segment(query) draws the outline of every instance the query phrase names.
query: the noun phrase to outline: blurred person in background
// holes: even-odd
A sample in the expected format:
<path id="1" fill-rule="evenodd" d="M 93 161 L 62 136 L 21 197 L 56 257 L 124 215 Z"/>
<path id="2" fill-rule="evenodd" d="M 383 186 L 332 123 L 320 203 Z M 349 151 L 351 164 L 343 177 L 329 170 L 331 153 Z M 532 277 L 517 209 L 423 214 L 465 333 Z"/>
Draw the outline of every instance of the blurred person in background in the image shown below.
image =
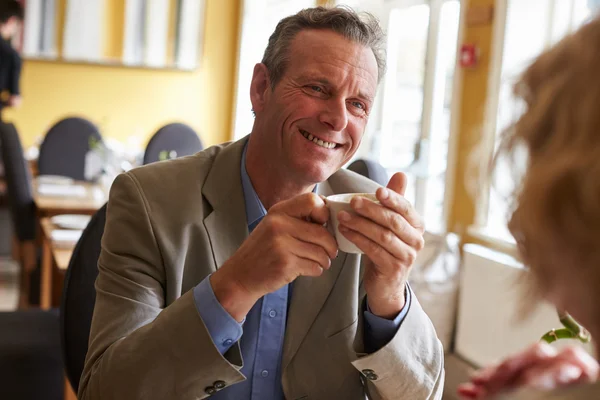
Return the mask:
<path id="1" fill-rule="evenodd" d="M 505 134 L 504 143 L 498 155 L 508 154 L 514 156 L 524 148 L 528 155 L 528 163 L 521 184 L 518 188 L 509 227 L 525 265 L 531 270 L 528 288 L 533 289 L 538 298 L 549 301 L 559 310 L 568 312 L 589 330 L 597 347 L 600 336 L 600 19 L 596 18 L 543 54 L 529 67 L 515 87 L 515 94 L 525 103 L 525 112 Z M 600 385 L 597 381 L 599 369 L 598 362 L 580 347 L 567 347 L 560 350 L 540 342 L 523 352 L 475 373 L 470 382 L 459 387 L 459 393 L 463 399 L 509 398 L 514 399 L 600 399 Z"/>
<path id="2" fill-rule="evenodd" d="M 2 121 L 2 112 L 5 107 L 18 107 L 21 102 L 19 83 L 21 71 L 21 58 L 16 49 L 12 46 L 11 40 L 17 32 L 23 19 L 23 10 L 21 5 L 15 0 L 0 0 L 0 121 Z"/>

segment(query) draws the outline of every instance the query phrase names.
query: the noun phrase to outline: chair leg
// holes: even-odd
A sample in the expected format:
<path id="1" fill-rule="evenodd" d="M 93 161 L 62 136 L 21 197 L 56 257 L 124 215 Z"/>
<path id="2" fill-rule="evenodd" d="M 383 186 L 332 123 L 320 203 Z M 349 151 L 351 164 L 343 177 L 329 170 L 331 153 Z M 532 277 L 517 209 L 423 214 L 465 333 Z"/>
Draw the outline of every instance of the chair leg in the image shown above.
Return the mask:
<path id="1" fill-rule="evenodd" d="M 30 284 L 31 272 L 35 270 L 37 263 L 36 248 L 35 241 L 26 241 L 20 243 L 20 255 L 21 277 L 19 308 L 29 308 L 29 294 L 31 289 Z"/>
<path id="2" fill-rule="evenodd" d="M 21 245 L 16 235 L 13 235 L 12 242 L 12 247 L 11 251 L 12 255 L 12 259 L 19 264 L 21 263 Z"/>

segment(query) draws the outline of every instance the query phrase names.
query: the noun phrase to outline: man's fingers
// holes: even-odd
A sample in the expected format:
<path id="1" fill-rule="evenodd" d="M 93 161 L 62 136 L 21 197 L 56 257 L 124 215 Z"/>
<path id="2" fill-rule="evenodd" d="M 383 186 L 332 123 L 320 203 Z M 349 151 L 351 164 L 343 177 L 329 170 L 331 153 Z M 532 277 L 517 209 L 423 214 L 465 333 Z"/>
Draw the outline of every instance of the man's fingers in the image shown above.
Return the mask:
<path id="1" fill-rule="evenodd" d="M 318 245 L 312 244 L 295 239 L 290 249 L 291 252 L 298 257 L 303 259 L 312 261 L 317 263 L 323 269 L 329 269 L 331 265 L 331 259 L 328 255 L 324 248 Z"/>
<path id="2" fill-rule="evenodd" d="M 388 208 L 401 216 L 413 227 L 422 233 L 424 230 L 424 226 L 423 219 L 409 201 L 403 196 L 390 189 L 383 188 L 379 188 L 376 193 L 376 197 L 380 201 L 381 205 Z M 355 198 L 352 202 L 353 208 L 357 201 L 360 202 L 366 203 L 365 199 Z"/>
<path id="3" fill-rule="evenodd" d="M 278 213 L 278 212 L 271 214 L 271 211 L 260 225 L 262 229 L 270 229 L 272 235 L 276 237 L 281 236 L 288 236 L 308 243 L 312 243 L 323 248 L 332 259 L 337 256 L 338 248 L 337 243 L 332 235 L 324 226 L 314 223 L 288 216 L 284 212 Z"/>
<path id="4" fill-rule="evenodd" d="M 370 243 L 365 242 L 364 246 L 373 248 L 369 254 L 373 254 L 375 247 L 382 247 L 386 252 L 391 254 L 394 258 L 403 262 L 408 265 L 412 265 L 416 257 L 417 252 L 420 248 L 416 249 L 420 235 L 411 227 L 406 224 L 407 228 L 411 230 L 415 237 L 414 239 L 410 238 L 406 235 L 401 238 L 393 231 L 376 221 L 371 220 L 357 215 L 352 215 L 342 210 L 339 215 L 341 223 L 339 227 L 346 227 L 369 240 Z M 379 263 L 391 260 L 377 260 L 370 258 L 376 265 L 391 265 L 389 264 L 381 264 Z M 366 254 L 368 249 L 362 249 Z M 395 261 L 392 265 L 398 264 Z M 358 246 L 360 244 L 354 243 Z M 373 205 L 377 207 L 381 206 Z"/>
<path id="5" fill-rule="evenodd" d="M 395 266 L 398 264 L 395 257 L 388 251 L 379 244 L 373 241 L 361 233 L 351 229 L 341 224 L 338 229 L 345 237 L 359 248 L 375 265 L 386 266 Z"/>
<path id="6" fill-rule="evenodd" d="M 295 221 L 294 228 L 291 233 L 292 236 L 304 242 L 313 244 L 324 250 L 330 259 L 337 257 L 338 251 L 338 245 L 333 235 L 324 227 L 317 224 L 304 221 Z"/>
<path id="7" fill-rule="evenodd" d="M 324 270 L 318 263 L 312 260 L 308 259 L 303 259 L 299 258 L 298 265 L 297 263 L 299 276 L 317 277 L 322 275 Z"/>
<path id="8" fill-rule="evenodd" d="M 321 197 L 314 193 L 307 193 L 279 203 L 278 203 L 269 210 L 270 213 L 283 213 L 294 218 L 307 220 L 323 225 L 329 220 L 329 210 Z"/>
<path id="9" fill-rule="evenodd" d="M 397 237 L 403 242 L 419 251 L 423 248 L 424 243 L 422 231 L 414 227 L 401 215 L 397 212 L 387 207 L 382 206 L 371 201 L 358 198 L 352 202 L 353 209 L 356 213 L 372 221 L 384 229 L 391 231 Z M 362 232 L 366 231 L 358 230 Z"/>
<path id="10" fill-rule="evenodd" d="M 407 177 L 403 172 L 399 172 L 394 174 L 388 183 L 387 187 L 402 196 L 404 197 L 408 183 Z"/>

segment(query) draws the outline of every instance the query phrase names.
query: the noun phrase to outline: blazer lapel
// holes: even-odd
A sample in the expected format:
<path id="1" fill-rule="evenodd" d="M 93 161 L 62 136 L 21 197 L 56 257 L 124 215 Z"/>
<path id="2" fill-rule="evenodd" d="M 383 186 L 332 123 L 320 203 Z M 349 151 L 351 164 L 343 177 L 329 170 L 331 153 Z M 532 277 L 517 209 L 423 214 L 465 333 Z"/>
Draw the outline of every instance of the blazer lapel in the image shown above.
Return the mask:
<path id="1" fill-rule="evenodd" d="M 330 269 L 324 272 L 321 276 L 316 278 L 308 277 L 300 277 L 295 280 L 294 283 L 285 336 L 282 361 L 283 371 L 285 370 L 298 350 L 300 346 L 334 286 L 337 279 L 347 258 L 347 253 L 340 252 L 338 257 L 333 261 Z M 321 183 L 318 187 L 318 194 L 326 196 L 334 194 L 328 181 Z"/>
<path id="2" fill-rule="evenodd" d="M 203 187 L 202 193 L 214 210 L 205 218 L 204 222 L 210 241 L 217 270 L 226 260 L 230 258 L 248 236 L 247 220 L 246 216 L 244 198 L 241 180 L 241 157 L 247 137 L 226 147 L 217 155 Z"/>

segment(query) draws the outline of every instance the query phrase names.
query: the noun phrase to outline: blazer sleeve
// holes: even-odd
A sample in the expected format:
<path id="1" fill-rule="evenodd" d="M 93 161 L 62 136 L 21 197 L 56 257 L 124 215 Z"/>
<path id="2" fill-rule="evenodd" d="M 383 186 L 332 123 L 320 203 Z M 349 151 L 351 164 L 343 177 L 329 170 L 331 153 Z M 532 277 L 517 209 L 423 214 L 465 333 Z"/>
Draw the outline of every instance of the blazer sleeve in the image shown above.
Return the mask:
<path id="1" fill-rule="evenodd" d="M 155 235 L 148 204 L 134 175 L 127 173 L 119 176 L 112 185 L 107 211 L 107 217 L 98 266 L 99 272 L 96 282 L 96 299 L 87 355 L 78 394 L 80 400 L 134 399 L 159 400 L 171 398 L 184 399 L 204 398 L 224 387 L 246 379 L 241 373 L 242 359 L 238 342 L 222 355 L 215 346 L 196 308 L 191 290 L 167 306 L 164 291 L 166 276 L 163 259 Z"/>
<path id="2" fill-rule="evenodd" d="M 413 293 L 409 310 L 406 318 L 390 342 L 378 351 L 360 358 L 352 362 L 354 366 L 361 374 L 361 379 L 370 399 L 377 400 L 389 400 L 401 398 L 412 399 L 437 400 L 442 398 L 444 383 L 444 354 L 443 347 L 436 334 L 434 327 Z"/>

